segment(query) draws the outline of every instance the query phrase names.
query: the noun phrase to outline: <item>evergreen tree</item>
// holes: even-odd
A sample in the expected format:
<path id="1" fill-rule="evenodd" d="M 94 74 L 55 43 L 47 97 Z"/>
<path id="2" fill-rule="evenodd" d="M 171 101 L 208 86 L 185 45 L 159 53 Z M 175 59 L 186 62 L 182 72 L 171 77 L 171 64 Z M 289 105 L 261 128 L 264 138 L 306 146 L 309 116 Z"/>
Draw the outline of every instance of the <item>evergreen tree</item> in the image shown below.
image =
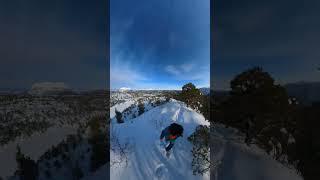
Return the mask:
<path id="1" fill-rule="evenodd" d="M 288 96 L 285 89 L 279 85 L 276 85 L 273 78 L 268 73 L 263 71 L 263 69 L 259 67 L 255 67 L 244 72 L 236 76 L 231 82 L 231 90 L 229 99 L 222 104 L 222 110 L 224 113 L 224 122 L 241 130 L 246 134 L 246 141 L 249 145 L 253 138 L 257 138 L 263 145 L 268 146 L 269 136 L 286 123 L 287 114 L 289 107 Z"/>
<path id="2" fill-rule="evenodd" d="M 90 133 L 90 137 L 88 138 L 93 139 L 94 139 L 99 136 L 100 128 L 100 122 L 99 118 L 94 117 L 94 118 L 91 119 L 88 124 L 89 126 Z"/>
<path id="3" fill-rule="evenodd" d="M 138 106 L 138 114 L 140 115 L 144 113 L 145 111 L 145 109 L 143 101 L 139 101 Z"/>
<path id="4" fill-rule="evenodd" d="M 209 146 L 209 128 L 206 126 L 201 125 L 197 127 L 195 131 L 192 135 L 188 137 L 188 139 L 193 145 L 192 151 L 191 151 L 193 156 L 192 163 L 193 174 L 199 174 L 203 175 L 205 172 L 209 171 L 211 166 Z"/>
<path id="5" fill-rule="evenodd" d="M 91 130 L 90 131 L 92 132 L 90 137 L 89 142 L 90 143 L 92 147 L 91 160 L 91 171 L 93 172 L 106 163 L 107 163 L 109 155 L 109 153 L 107 147 L 108 135 L 107 137 L 106 133 L 101 132 L 100 127 L 100 122 L 98 118 L 95 118 L 91 120 L 89 124 Z"/>
<path id="6" fill-rule="evenodd" d="M 100 134 L 98 137 L 91 142 L 92 147 L 91 160 L 91 171 L 93 172 L 99 168 L 100 167 L 107 163 L 109 156 L 109 152 L 107 148 L 107 141 L 108 141 L 105 134 Z"/>
<path id="7" fill-rule="evenodd" d="M 18 146 L 17 145 L 16 160 L 18 165 L 18 169 L 17 169 L 16 173 L 21 179 L 26 180 L 36 180 L 38 176 L 38 167 L 35 161 L 29 158 L 31 157 L 26 157 L 21 151 L 20 147 Z"/>
<path id="8" fill-rule="evenodd" d="M 116 109 L 115 110 L 116 118 L 118 123 L 124 123 L 123 119 L 122 118 L 122 113 L 120 112 Z"/>
<path id="9" fill-rule="evenodd" d="M 181 93 L 178 96 L 178 100 L 185 102 L 187 105 L 188 106 L 196 110 L 199 110 L 200 112 L 202 97 L 201 91 L 195 87 L 196 86 L 191 83 L 187 83 L 189 84 L 185 84 L 182 88 L 182 89 Z"/>
<path id="10" fill-rule="evenodd" d="M 84 175 L 84 174 L 81 168 L 80 167 L 78 162 L 76 162 L 75 166 L 72 171 L 73 176 L 74 178 L 72 179 L 77 180 L 78 180 L 82 178 Z"/>
<path id="11" fill-rule="evenodd" d="M 51 174 L 49 170 L 45 170 L 45 174 L 46 178 L 51 178 Z"/>

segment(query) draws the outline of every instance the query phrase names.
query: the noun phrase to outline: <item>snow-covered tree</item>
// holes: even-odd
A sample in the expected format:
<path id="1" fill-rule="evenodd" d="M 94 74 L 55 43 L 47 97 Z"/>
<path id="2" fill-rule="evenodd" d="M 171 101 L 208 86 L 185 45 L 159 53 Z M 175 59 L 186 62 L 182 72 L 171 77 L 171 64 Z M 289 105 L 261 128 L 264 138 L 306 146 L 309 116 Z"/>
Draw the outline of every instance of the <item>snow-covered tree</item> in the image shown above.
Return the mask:
<path id="1" fill-rule="evenodd" d="M 203 175 L 205 173 L 210 170 L 211 164 L 210 159 L 209 140 L 209 128 L 206 126 L 201 125 L 197 127 L 195 131 L 192 135 L 188 137 L 188 139 L 193 145 L 192 152 L 193 156 L 192 165 L 193 173 L 195 174 L 199 174 Z"/>

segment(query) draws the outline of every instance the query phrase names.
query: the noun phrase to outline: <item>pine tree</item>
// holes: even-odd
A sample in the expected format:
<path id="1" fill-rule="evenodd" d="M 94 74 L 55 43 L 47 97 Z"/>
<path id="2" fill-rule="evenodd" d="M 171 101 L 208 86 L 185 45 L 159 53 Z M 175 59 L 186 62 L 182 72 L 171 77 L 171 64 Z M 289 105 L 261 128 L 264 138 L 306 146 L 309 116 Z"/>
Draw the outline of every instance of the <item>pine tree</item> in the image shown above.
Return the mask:
<path id="1" fill-rule="evenodd" d="M 116 109 L 115 110 L 116 118 L 118 123 L 124 123 L 123 119 L 122 118 L 122 113 L 120 112 Z"/>
<path id="2" fill-rule="evenodd" d="M 185 102 L 187 106 L 188 106 L 197 111 L 200 111 L 201 105 L 201 103 L 203 95 L 202 95 L 200 90 L 196 88 L 196 86 L 191 83 L 186 83 L 182 88 L 182 90 L 180 94 L 178 95 L 177 100 L 179 100 Z"/>
<path id="3" fill-rule="evenodd" d="M 92 173 L 107 162 L 109 155 L 108 157 L 107 140 L 108 142 L 107 136 L 105 133 L 101 132 L 100 127 L 100 123 L 99 119 L 95 118 L 91 120 L 89 124 L 90 128 L 91 134 L 89 141 L 92 147 L 91 159 L 90 164 L 91 162 L 91 166 L 90 166 Z"/>
<path id="4" fill-rule="evenodd" d="M 82 178 L 84 175 L 84 174 L 81 168 L 80 167 L 78 162 L 76 162 L 75 166 L 72 171 L 73 176 L 74 178 L 72 179 L 77 180 L 78 180 Z"/>
<path id="5" fill-rule="evenodd" d="M 36 180 L 38 176 L 38 167 L 35 161 L 31 160 L 30 157 L 26 157 L 21 151 L 20 147 L 18 146 L 17 145 L 16 160 L 18 165 L 18 169 L 17 169 L 16 173 L 21 179 L 28 180 Z"/>
<path id="6" fill-rule="evenodd" d="M 193 174 L 199 174 L 203 175 L 205 173 L 210 170 L 211 165 L 209 147 L 209 128 L 206 126 L 201 125 L 197 127 L 195 131 L 192 135 L 188 137 L 188 139 L 193 145 L 192 151 L 191 151 L 193 156 L 192 163 Z"/>
<path id="7" fill-rule="evenodd" d="M 285 89 L 281 85 L 276 85 L 273 78 L 266 72 L 265 73 L 261 67 L 255 67 L 239 74 L 231 82 L 231 87 L 230 98 L 221 105 L 224 116 L 224 123 L 237 128 L 244 132 L 246 135 L 246 143 L 250 144 L 252 139 L 254 138 L 258 139 L 259 143 L 265 145 L 265 148 L 267 148 L 270 135 L 278 129 L 285 123 L 288 110 L 289 107 L 288 96 Z"/>
<path id="8" fill-rule="evenodd" d="M 143 101 L 139 101 L 138 106 L 138 114 L 140 115 L 144 113 L 145 111 L 145 109 Z"/>

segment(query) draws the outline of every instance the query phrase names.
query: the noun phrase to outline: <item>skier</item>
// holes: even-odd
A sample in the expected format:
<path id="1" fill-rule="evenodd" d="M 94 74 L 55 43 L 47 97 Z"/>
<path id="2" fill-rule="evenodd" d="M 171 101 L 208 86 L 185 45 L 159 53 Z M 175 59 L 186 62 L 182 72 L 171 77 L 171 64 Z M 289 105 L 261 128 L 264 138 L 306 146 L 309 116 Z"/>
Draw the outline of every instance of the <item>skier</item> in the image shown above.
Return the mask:
<path id="1" fill-rule="evenodd" d="M 160 145 L 164 147 L 166 151 L 166 156 L 169 157 L 170 155 L 170 151 L 172 148 L 176 139 L 183 136 L 183 127 L 180 125 L 176 123 L 172 123 L 171 125 L 167 127 L 163 130 L 162 131 L 160 137 Z M 169 146 L 168 144 L 169 142 Z"/>

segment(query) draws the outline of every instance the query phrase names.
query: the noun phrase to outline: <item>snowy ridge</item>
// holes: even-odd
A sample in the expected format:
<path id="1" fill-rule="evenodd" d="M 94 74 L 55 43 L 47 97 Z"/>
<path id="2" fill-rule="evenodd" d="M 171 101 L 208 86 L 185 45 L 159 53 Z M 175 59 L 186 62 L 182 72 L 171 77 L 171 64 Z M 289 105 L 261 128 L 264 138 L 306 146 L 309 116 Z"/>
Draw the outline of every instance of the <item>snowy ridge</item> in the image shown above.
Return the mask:
<path id="1" fill-rule="evenodd" d="M 248 146 L 244 143 L 242 135 L 235 129 L 225 127 L 219 124 L 215 124 L 211 136 L 211 159 L 213 167 L 211 172 L 203 175 L 193 175 L 191 166 L 192 160 L 192 155 L 191 153 L 192 145 L 187 139 L 195 130 L 198 125 L 209 125 L 202 115 L 186 107 L 183 103 L 174 100 L 152 109 L 138 117 L 132 121 L 121 124 L 112 123 L 110 136 L 118 139 L 117 141 L 111 140 L 111 149 L 110 154 L 111 160 L 110 175 L 111 179 L 120 180 L 120 179 L 141 180 L 160 179 L 164 180 L 187 179 L 210 179 L 210 176 L 218 180 L 255 180 L 259 179 L 270 180 L 281 180 L 285 179 L 296 180 L 304 179 L 293 169 L 286 166 L 275 160 L 263 150 L 254 145 Z M 176 142 L 170 158 L 166 157 L 159 145 L 159 136 L 162 129 L 174 122 L 182 124 L 185 130 L 183 138 L 179 138 Z M 118 153 L 117 142 L 123 145 L 124 154 Z M 108 170 L 102 168 L 99 172 L 104 172 Z"/>
<path id="2" fill-rule="evenodd" d="M 120 157 L 119 153 L 115 151 L 110 151 L 111 163 L 110 175 L 111 179 L 129 179 L 133 180 L 168 179 L 209 179 L 209 174 L 205 174 L 204 176 L 194 176 L 191 169 L 192 155 L 191 153 L 192 145 L 187 139 L 194 131 L 197 126 L 201 124 L 206 125 L 210 125 L 203 116 L 193 111 L 180 102 L 172 101 L 158 107 L 154 108 L 138 117 L 131 123 L 118 124 L 114 123 L 111 126 L 110 136 L 118 138 L 120 144 L 130 144 L 127 156 L 127 162 L 117 163 L 113 164 L 113 162 L 118 162 Z M 170 158 L 166 158 L 163 154 L 163 149 L 160 149 L 159 142 L 159 137 L 161 130 L 175 121 L 176 122 L 184 126 L 184 137 L 177 140 Z M 111 147 L 117 146 L 116 145 L 113 140 L 111 140 Z"/>

